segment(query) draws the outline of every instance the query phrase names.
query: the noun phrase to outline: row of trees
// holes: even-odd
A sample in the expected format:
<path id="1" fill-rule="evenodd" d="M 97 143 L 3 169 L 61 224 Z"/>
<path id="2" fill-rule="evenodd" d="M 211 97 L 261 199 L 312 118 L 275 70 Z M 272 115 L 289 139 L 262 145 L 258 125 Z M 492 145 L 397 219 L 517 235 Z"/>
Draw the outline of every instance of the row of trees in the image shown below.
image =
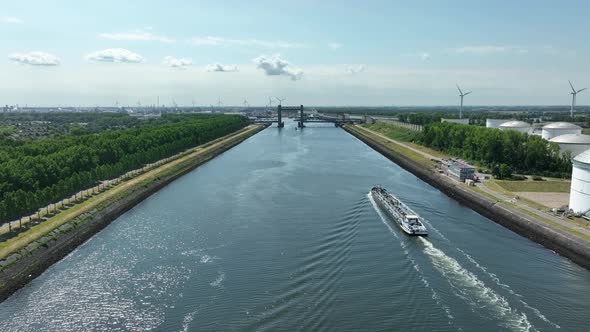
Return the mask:
<path id="1" fill-rule="evenodd" d="M 561 177 L 571 173 L 571 155 L 567 153 L 561 156 L 558 144 L 548 142 L 537 135 L 527 135 L 523 133 L 475 126 L 469 126 L 445 122 L 426 125 L 418 138 L 419 142 L 425 146 L 486 165 L 491 168 L 496 165 L 507 164 L 513 171 L 548 176 Z"/>
<path id="2" fill-rule="evenodd" d="M 109 130 L 94 134 L 78 136 L 66 136 L 25 142 L 21 144 L 0 146 L 0 221 L 12 220 L 26 213 L 30 213 L 42 207 L 94 185 L 99 181 L 116 177 L 134 169 L 235 131 L 247 125 L 249 120 L 241 116 L 229 115 L 204 116 L 200 115 L 173 115 L 160 125 L 120 130 Z"/>

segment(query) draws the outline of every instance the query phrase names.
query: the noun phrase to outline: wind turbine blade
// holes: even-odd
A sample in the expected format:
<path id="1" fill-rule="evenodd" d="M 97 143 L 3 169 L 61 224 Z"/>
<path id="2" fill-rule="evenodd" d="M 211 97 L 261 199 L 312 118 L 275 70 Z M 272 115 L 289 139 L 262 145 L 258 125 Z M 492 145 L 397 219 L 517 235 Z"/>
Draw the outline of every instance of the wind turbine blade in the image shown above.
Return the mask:
<path id="1" fill-rule="evenodd" d="M 568 82 L 573 92 L 576 93 L 575 87 L 574 89 L 572 82 L 571 84 L 571 81 L 568 80 Z"/>
<path id="2" fill-rule="evenodd" d="M 467 92 L 463 94 L 465 96 L 473 92 L 471 91 Z"/>
<path id="3" fill-rule="evenodd" d="M 457 88 L 461 95 L 463 95 L 463 93 L 458 85 L 459 84 L 456 84 Z"/>
<path id="4" fill-rule="evenodd" d="M 587 89 L 588 88 L 584 88 L 579 90 L 575 93 L 578 93 Z"/>

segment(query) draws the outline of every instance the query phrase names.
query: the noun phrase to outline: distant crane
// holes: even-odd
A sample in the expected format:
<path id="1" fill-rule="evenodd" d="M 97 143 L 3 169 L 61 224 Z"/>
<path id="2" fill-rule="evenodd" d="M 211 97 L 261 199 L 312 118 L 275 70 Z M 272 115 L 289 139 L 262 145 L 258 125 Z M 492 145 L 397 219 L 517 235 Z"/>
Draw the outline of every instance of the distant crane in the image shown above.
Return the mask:
<path id="1" fill-rule="evenodd" d="M 460 120 L 462 117 L 463 106 L 463 102 L 464 96 L 465 96 L 473 92 L 471 91 L 464 93 L 462 91 L 458 85 L 457 83 L 456 85 L 458 90 L 460 94 L 459 93 L 460 99 Z"/>
<path id="2" fill-rule="evenodd" d="M 575 106 L 577 93 L 581 92 L 587 89 L 588 88 L 583 88 L 579 90 L 576 90 L 571 82 L 571 81 L 568 80 L 570 86 L 572 90 L 572 92 L 570 93 L 572 96 L 572 102 L 571 107 L 570 114 L 573 120 L 574 114 L 573 116 Z"/>

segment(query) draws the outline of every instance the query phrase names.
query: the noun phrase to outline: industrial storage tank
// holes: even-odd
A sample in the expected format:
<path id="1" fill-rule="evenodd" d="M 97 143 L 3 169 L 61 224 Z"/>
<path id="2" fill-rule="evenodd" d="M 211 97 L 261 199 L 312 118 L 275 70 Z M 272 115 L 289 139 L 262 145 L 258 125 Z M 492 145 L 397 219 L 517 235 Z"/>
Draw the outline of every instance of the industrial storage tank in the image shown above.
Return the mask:
<path id="1" fill-rule="evenodd" d="M 499 127 L 499 129 L 504 130 L 512 130 L 528 134 L 531 130 L 531 125 L 525 122 L 521 121 L 517 121 L 513 120 L 514 121 L 510 121 L 502 123 Z"/>
<path id="2" fill-rule="evenodd" d="M 562 154 L 567 150 L 571 151 L 572 157 L 574 157 L 589 149 L 590 149 L 590 136 L 581 134 L 567 134 L 552 138 L 548 141 L 559 144 L 560 150 Z"/>
<path id="3" fill-rule="evenodd" d="M 582 128 L 579 126 L 572 123 L 564 122 L 553 122 L 555 123 L 550 123 L 544 126 L 542 130 L 542 138 L 549 140 L 555 137 L 568 134 L 581 134 Z"/>
<path id="4" fill-rule="evenodd" d="M 573 161 L 573 167 L 571 185 L 569 207 L 571 209 L 576 213 L 586 213 L 590 208 L 590 150 L 587 150 L 575 157 Z"/>
<path id="5" fill-rule="evenodd" d="M 469 125 L 469 120 L 468 118 L 464 119 L 451 119 L 441 118 L 441 122 L 449 122 L 453 123 Z"/>
<path id="6" fill-rule="evenodd" d="M 512 121 L 513 120 L 501 119 L 486 119 L 486 127 L 489 128 L 499 128 L 501 124 L 505 123 L 506 122 Z"/>

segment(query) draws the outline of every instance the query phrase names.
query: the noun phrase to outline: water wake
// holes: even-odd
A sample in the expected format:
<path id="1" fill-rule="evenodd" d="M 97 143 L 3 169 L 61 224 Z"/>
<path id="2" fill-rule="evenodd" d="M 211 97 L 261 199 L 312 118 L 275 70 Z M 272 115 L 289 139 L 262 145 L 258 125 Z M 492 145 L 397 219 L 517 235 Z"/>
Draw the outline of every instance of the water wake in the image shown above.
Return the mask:
<path id="1" fill-rule="evenodd" d="M 526 314 L 513 309 L 505 298 L 487 286 L 471 272 L 462 267 L 454 258 L 448 256 L 442 251 L 436 248 L 431 242 L 421 236 L 420 240 L 424 245 L 424 253 L 429 256 L 435 268 L 443 275 L 459 297 L 472 307 L 473 310 L 485 314 L 490 314 L 496 319 L 501 321 L 503 327 L 516 331 L 537 331 L 527 318 Z"/>
<path id="2" fill-rule="evenodd" d="M 520 298 L 524 297 L 512 290 L 510 286 L 502 282 L 497 275 L 489 271 L 486 267 L 482 265 L 478 262 L 469 254 L 463 250 L 457 247 L 454 248 L 460 253 L 474 266 L 481 271 L 488 277 L 497 285 L 505 290 L 512 295 L 519 297 L 519 301 L 523 306 L 531 311 L 536 316 L 553 327 L 559 329 L 560 327 L 559 325 L 551 321 L 536 308 L 529 305 L 529 304 Z M 431 229 L 441 238 L 448 243 L 452 242 L 447 238 L 436 228 L 429 222 L 423 219 L 422 221 L 428 225 L 429 229 Z"/>
<path id="3" fill-rule="evenodd" d="M 400 244 L 404 252 L 404 253 L 411 263 L 414 269 L 418 274 L 422 283 L 427 288 L 431 291 L 432 298 L 440 308 L 444 311 L 446 315 L 449 320 L 449 324 L 451 324 L 454 317 L 449 306 L 444 303 L 438 294 L 430 285 L 427 279 L 424 275 L 420 268 L 418 263 L 412 258 L 409 252 L 406 247 L 407 243 L 404 241 L 400 241 Z M 390 223 L 385 215 L 378 206 L 372 197 L 369 192 L 367 196 L 373 207 L 378 214 L 381 220 L 397 240 L 399 237 L 392 227 Z"/>
<path id="4" fill-rule="evenodd" d="M 337 220 L 324 234 L 318 235 L 318 241 L 316 245 L 304 249 L 304 258 L 291 275 L 286 286 L 278 291 L 273 302 L 260 310 L 256 315 L 256 320 L 250 328 L 257 330 L 278 330 L 281 322 L 290 321 L 294 324 L 298 320 L 297 329 L 314 331 L 326 329 L 329 324 L 329 320 L 341 277 L 347 267 L 351 249 L 358 234 L 359 222 L 366 206 L 366 201 L 364 197 L 352 206 L 350 210 L 344 212 L 341 219 Z M 305 317 L 304 321 L 293 317 Z"/>
<path id="5" fill-rule="evenodd" d="M 225 274 L 223 271 L 219 271 L 218 274 L 217 278 L 212 282 L 209 284 L 213 287 L 221 287 L 223 282 L 225 278 Z"/>

